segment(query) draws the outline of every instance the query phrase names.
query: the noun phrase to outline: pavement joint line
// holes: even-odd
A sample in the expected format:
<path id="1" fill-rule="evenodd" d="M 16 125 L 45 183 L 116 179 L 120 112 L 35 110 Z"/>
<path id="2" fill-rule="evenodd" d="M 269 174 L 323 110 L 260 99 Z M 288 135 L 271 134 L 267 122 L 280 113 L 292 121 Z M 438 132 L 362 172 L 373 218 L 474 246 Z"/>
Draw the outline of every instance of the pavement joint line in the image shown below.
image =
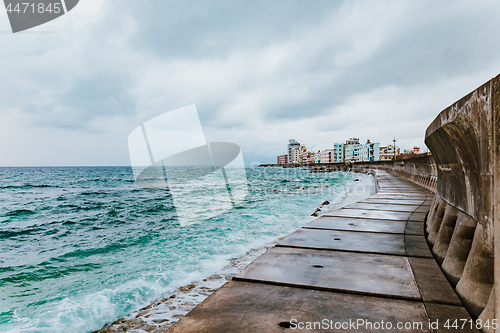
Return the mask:
<path id="1" fill-rule="evenodd" d="M 385 192 L 378 192 L 377 195 L 379 194 L 383 194 L 386 195 L 384 194 L 391 195 L 397 195 L 397 193 L 391 192 L 383 193 Z M 410 195 L 408 196 L 406 197 L 408 198 L 414 198 L 417 196 Z M 420 196 L 416 198 L 419 199 L 421 198 L 423 199 L 426 197 L 424 196 Z"/>
<path id="2" fill-rule="evenodd" d="M 330 217 L 345 218 L 362 219 L 369 220 L 373 220 L 373 218 L 366 217 L 352 216 L 338 216 L 325 214 L 321 216 Z M 407 222 L 407 220 L 403 219 L 398 220 L 392 219 L 380 219 L 380 218 L 376 220 L 390 221 L 403 222 Z M 388 211 L 384 211 L 382 212 L 386 212 Z M 412 222 L 411 220 L 410 222 Z M 410 216 L 411 218 L 411 215 Z"/>
<path id="3" fill-rule="evenodd" d="M 405 196 L 401 195 L 397 196 L 396 197 L 387 195 L 375 197 L 375 195 L 379 195 L 380 194 L 375 194 L 372 196 L 367 198 L 372 199 L 382 199 L 401 200 L 420 200 L 419 198 L 415 199 L 414 197 L 409 196 Z M 424 201 L 424 200 L 422 197 L 422 201 Z"/>
<path id="4" fill-rule="evenodd" d="M 417 202 L 413 203 L 404 203 L 398 202 L 394 203 L 390 202 L 382 202 L 377 200 L 377 198 L 372 198 L 370 197 L 366 199 L 356 202 L 357 203 L 365 203 L 382 204 L 406 206 L 417 206 L 421 204 Z M 416 201 L 418 200 L 411 199 L 407 199 L 408 201 L 412 200 Z M 390 199 L 385 199 L 386 200 L 392 200 Z M 380 200 L 384 200 L 384 199 L 380 199 Z"/>
<path id="5" fill-rule="evenodd" d="M 395 184 L 390 184 L 391 186 L 384 185 L 380 186 L 380 189 L 390 190 L 407 189 L 412 191 L 410 192 L 423 192 L 422 190 L 411 186 L 405 186 L 407 185 L 399 186 L 395 186 Z"/>
<path id="6" fill-rule="evenodd" d="M 384 186 L 380 187 L 381 190 L 394 191 L 405 190 L 406 193 L 416 193 L 425 194 L 425 191 L 419 189 L 415 189 L 414 187 L 403 186 L 399 187 L 390 186 L 392 187 L 382 187 Z"/>
<path id="7" fill-rule="evenodd" d="M 415 194 L 422 195 L 422 191 L 412 191 L 404 189 L 390 188 L 381 188 L 379 192 L 377 193 L 384 193 L 384 192 L 386 189 L 389 194 L 389 190 L 392 191 L 396 191 L 398 190 L 406 192 L 404 193 Z"/>
<path id="8" fill-rule="evenodd" d="M 379 204 L 388 204 L 392 205 L 409 206 L 419 206 L 417 205 L 426 206 L 431 206 L 431 204 L 426 205 L 428 204 L 410 203 L 392 203 L 382 202 L 375 200 L 378 198 L 372 198 L 374 199 L 367 198 L 369 199 L 366 199 L 355 203 Z M 383 200 L 385 199 L 381 199 L 379 200 Z M 389 200 L 391 199 L 386 199 Z M 410 200 L 412 199 L 407 199 Z"/>
<path id="9" fill-rule="evenodd" d="M 402 232 L 390 232 L 374 231 L 358 230 L 331 228 L 330 228 L 308 227 L 307 225 L 303 227 L 302 228 L 302 229 L 321 230 L 341 231 L 364 233 L 383 234 L 392 235 L 403 235 L 406 233 Z M 408 234 L 411 235 L 421 235 L 419 234 Z"/>
<path id="10" fill-rule="evenodd" d="M 413 184 L 412 183 L 398 182 L 394 182 L 386 181 L 385 184 L 382 185 L 382 187 L 391 188 L 401 187 L 404 188 L 410 188 L 415 191 L 420 191 L 421 189 Z"/>
<path id="11" fill-rule="evenodd" d="M 385 196 L 385 195 L 382 197 L 376 197 L 372 196 L 366 199 L 380 199 L 385 200 L 383 199 L 398 200 L 421 200 L 419 199 L 411 199 L 414 197 L 410 196 L 400 196 L 396 197 L 392 196 Z M 378 195 L 377 193 L 376 195 Z"/>
<path id="12" fill-rule="evenodd" d="M 406 296 L 392 295 L 380 293 L 362 292 L 364 291 L 353 290 L 338 288 L 334 288 L 315 286 L 302 284 L 298 284 L 282 282 L 262 280 L 247 278 L 241 278 L 236 276 L 231 279 L 234 281 L 239 281 L 262 284 L 280 286 L 297 288 L 304 289 L 323 291 L 350 294 L 383 298 L 401 300 L 408 301 L 412 301 L 416 302 L 423 303 L 422 297 L 418 298 L 416 297 Z"/>
<path id="13" fill-rule="evenodd" d="M 394 253 L 380 252 L 367 251 L 355 250 L 340 249 L 328 248 L 319 248 L 306 246 L 292 245 L 282 245 L 278 243 L 274 247 L 289 248 L 301 249 L 312 250 L 326 251 L 337 252 L 352 253 L 365 254 L 371 254 L 388 256 L 405 257 L 418 258 L 429 259 L 433 259 L 433 258 L 426 256 L 414 255 L 410 255 L 406 253 L 398 254 Z M 406 247 L 405 250 L 406 252 Z"/>
<path id="14" fill-rule="evenodd" d="M 403 213 L 409 213 L 409 211 L 405 211 L 389 210 L 383 210 L 376 208 L 378 209 L 366 208 L 360 208 L 345 206 L 347 207 L 341 207 L 344 209 L 360 209 L 374 211 L 386 212 Z M 412 214 L 414 212 L 413 210 Z M 417 209 L 419 208 L 418 206 Z"/>

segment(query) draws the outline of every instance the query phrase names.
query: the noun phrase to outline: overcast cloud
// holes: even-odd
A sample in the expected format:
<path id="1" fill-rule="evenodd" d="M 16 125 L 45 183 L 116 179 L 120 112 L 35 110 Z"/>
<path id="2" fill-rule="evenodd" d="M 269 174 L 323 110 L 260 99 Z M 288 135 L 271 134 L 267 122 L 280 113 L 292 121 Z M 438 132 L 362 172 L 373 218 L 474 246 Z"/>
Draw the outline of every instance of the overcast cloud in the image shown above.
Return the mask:
<path id="1" fill-rule="evenodd" d="M 293 138 L 314 150 L 328 148 L 353 136 L 387 145 L 395 137 L 402 148 L 422 146 L 425 129 L 441 110 L 500 73 L 500 3 L 495 1 L 245 1 L 82 0 L 71 12 L 53 21 L 23 33 L 12 34 L 5 11 L 0 11 L 0 166 L 85 165 L 129 165 L 127 138 L 131 131 L 143 122 L 168 111 L 196 103 L 207 140 L 235 142 L 241 146 L 246 163 L 275 162 L 276 155 L 285 153 L 288 139 Z"/>

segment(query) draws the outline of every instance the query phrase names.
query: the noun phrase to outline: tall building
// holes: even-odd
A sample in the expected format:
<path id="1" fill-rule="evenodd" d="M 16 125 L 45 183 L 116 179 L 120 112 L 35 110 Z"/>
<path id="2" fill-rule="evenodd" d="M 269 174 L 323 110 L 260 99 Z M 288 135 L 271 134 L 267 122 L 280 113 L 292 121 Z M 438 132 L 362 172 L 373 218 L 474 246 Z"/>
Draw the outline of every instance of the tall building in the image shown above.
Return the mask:
<path id="1" fill-rule="evenodd" d="M 332 162 L 337 163 L 345 162 L 344 161 L 344 144 L 340 143 L 335 143 L 334 146 L 333 151 Z"/>
<path id="2" fill-rule="evenodd" d="M 371 143 L 370 140 L 367 140 L 367 143 L 359 146 L 359 161 L 378 161 L 380 158 L 380 144 L 378 143 Z"/>
<path id="3" fill-rule="evenodd" d="M 299 142 L 295 141 L 294 139 L 290 139 L 289 141 L 288 148 L 288 163 L 293 164 L 301 164 L 302 162 L 302 157 L 303 151 L 301 146 Z"/>
<path id="4" fill-rule="evenodd" d="M 303 153 L 298 149 L 293 149 L 289 154 L 288 164 L 301 164 L 302 162 L 302 155 Z"/>
<path id="5" fill-rule="evenodd" d="M 277 156 L 277 164 L 280 165 L 287 164 L 288 162 L 288 155 L 284 154 L 286 155 L 283 155 Z"/>
<path id="6" fill-rule="evenodd" d="M 346 141 L 346 142 L 344 150 L 344 161 L 353 162 L 359 161 L 359 146 L 360 148 L 359 138 L 354 138 L 354 137 L 347 140 Z"/>

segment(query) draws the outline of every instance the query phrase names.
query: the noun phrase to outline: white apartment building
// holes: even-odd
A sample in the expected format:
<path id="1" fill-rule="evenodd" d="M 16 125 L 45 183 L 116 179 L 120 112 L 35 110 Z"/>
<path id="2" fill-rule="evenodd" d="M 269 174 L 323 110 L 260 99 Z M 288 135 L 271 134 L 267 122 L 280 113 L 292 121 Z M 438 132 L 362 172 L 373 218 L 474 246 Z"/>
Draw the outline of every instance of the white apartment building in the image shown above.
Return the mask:
<path id="1" fill-rule="evenodd" d="M 320 163 L 330 163 L 332 162 L 333 154 L 333 149 L 328 149 L 321 151 L 320 158 Z"/>
<path id="2" fill-rule="evenodd" d="M 288 163 L 291 164 L 301 164 L 302 162 L 302 155 L 303 153 L 301 148 L 301 144 L 294 139 L 290 139 L 289 141 L 288 148 Z"/>
<path id="3" fill-rule="evenodd" d="M 359 146 L 359 161 L 378 161 L 380 158 L 380 144 L 378 143 L 371 143 L 370 140 L 367 140 L 367 143 Z"/>
<path id="4" fill-rule="evenodd" d="M 345 150 L 345 156 L 344 161 L 349 162 L 354 162 L 359 161 L 359 146 L 350 145 L 346 145 Z"/>
<path id="5" fill-rule="evenodd" d="M 289 155 L 289 164 L 301 164 L 302 162 L 302 157 L 303 153 L 299 149 L 295 149 L 291 151 Z"/>

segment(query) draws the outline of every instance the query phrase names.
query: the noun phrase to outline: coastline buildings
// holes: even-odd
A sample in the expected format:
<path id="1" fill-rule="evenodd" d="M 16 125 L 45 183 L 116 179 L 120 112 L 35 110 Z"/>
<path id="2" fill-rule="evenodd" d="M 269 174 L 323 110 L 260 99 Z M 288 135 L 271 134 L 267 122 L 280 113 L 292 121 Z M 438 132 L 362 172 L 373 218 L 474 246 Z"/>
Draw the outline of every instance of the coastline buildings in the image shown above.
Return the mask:
<path id="1" fill-rule="evenodd" d="M 370 161 L 378 161 L 380 156 L 380 143 L 373 143 L 368 139 L 365 144 L 360 144 L 359 138 L 351 138 L 346 141 L 345 148 L 345 154 L 344 161 L 347 162 Z"/>
<path id="2" fill-rule="evenodd" d="M 305 145 L 300 143 L 294 139 L 290 139 L 288 145 L 288 154 L 277 156 L 277 165 L 292 164 L 340 163 L 348 162 L 379 161 L 385 161 L 412 155 L 416 155 L 421 153 L 420 148 L 416 146 L 413 149 L 405 150 L 403 154 L 400 154 L 400 149 L 392 145 L 382 146 L 378 143 L 371 142 L 369 138 L 365 144 L 360 144 L 360 139 L 355 137 L 351 137 L 344 143 L 334 143 L 333 149 L 328 149 L 315 151 L 307 151 Z"/>

